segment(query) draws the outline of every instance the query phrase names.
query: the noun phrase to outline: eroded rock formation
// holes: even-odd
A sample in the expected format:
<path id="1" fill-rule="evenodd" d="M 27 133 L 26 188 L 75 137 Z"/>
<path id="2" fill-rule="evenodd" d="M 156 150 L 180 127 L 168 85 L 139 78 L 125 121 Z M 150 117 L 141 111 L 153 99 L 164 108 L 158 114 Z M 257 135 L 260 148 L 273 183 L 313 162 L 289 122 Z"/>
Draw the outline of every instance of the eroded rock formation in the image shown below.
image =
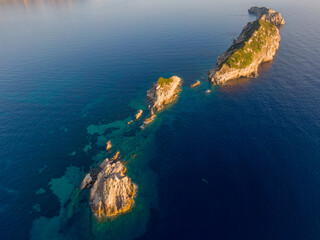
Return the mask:
<path id="1" fill-rule="evenodd" d="M 136 120 L 140 120 L 139 119 L 142 115 L 143 114 L 143 110 L 140 109 L 136 114 L 135 117 Z"/>
<path id="2" fill-rule="evenodd" d="M 167 79 L 163 78 L 160 77 L 158 81 L 154 83 L 151 89 L 147 91 L 147 98 L 150 103 L 150 116 L 145 119 L 144 124 L 140 127 L 143 128 L 148 124 L 154 120 L 156 116 L 155 113 L 156 113 L 164 108 L 164 106 L 174 101 L 178 96 L 178 94 L 181 90 L 181 86 L 182 82 L 181 78 L 180 78 L 176 76 L 171 77 Z"/>
<path id="3" fill-rule="evenodd" d="M 81 190 L 87 187 L 90 188 L 90 203 L 91 209 L 94 215 L 100 220 L 106 218 L 114 217 L 127 212 L 133 207 L 135 195 L 136 195 L 137 187 L 126 174 L 126 168 L 124 164 L 119 160 L 115 161 L 105 159 L 99 166 L 98 168 L 91 170 L 91 172 L 86 175 L 82 182 L 80 186 Z"/>
<path id="4" fill-rule="evenodd" d="M 173 76 L 168 79 L 160 78 L 159 79 L 156 83 L 154 83 L 152 88 L 147 92 L 147 99 L 149 100 L 150 104 L 150 110 L 152 114 L 154 114 L 162 109 L 166 105 L 170 103 L 176 99 L 178 95 L 178 94 L 181 90 L 182 79 L 176 76 Z"/>
<path id="5" fill-rule="evenodd" d="M 106 149 L 107 151 L 111 149 L 112 147 L 111 141 L 109 141 L 111 140 L 107 141 L 106 145 Z"/>
<path id="6" fill-rule="evenodd" d="M 194 88 L 200 85 L 201 83 L 198 79 L 195 83 L 191 84 L 191 86 L 189 87 Z"/>
<path id="7" fill-rule="evenodd" d="M 279 26 L 285 24 L 285 21 L 281 14 L 281 13 L 275 11 L 275 10 L 264 7 L 258 7 L 254 6 L 256 7 L 251 7 L 248 11 L 248 12 L 256 15 L 257 19 L 259 19 L 267 21 L 271 23 L 276 26 Z"/>

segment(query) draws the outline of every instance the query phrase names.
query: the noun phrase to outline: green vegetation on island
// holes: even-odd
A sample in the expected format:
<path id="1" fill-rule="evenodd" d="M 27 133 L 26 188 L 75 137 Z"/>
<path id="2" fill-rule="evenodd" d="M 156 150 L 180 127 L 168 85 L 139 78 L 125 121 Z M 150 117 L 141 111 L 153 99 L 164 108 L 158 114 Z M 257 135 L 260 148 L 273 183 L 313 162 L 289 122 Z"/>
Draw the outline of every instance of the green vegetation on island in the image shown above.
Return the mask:
<path id="1" fill-rule="evenodd" d="M 233 52 L 230 57 L 226 59 L 226 61 L 221 64 L 221 68 L 225 63 L 231 68 L 235 68 L 240 69 L 244 68 L 248 66 L 252 63 L 253 59 L 253 55 L 260 52 L 262 48 L 266 43 L 267 37 L 273 36 L 273 35 L 277 34 L 277 28 L 272 24 L 263 20 L 256 20 L 256 21 L 249 23 L 246 31 L 248 31 L 245 38 L 240 42 L 236 43 L 229 48 L 227 52 Z"/>
<path id="2" fill-rule="evenodd" d="M 158 84 L 161 85 L 162 88 L 164 85 L 169 85 L 172 81 L 173 83 L 173 81 L 172 77 L 168 78 L 168 79 L 161 77 L 158 79 Z"/>

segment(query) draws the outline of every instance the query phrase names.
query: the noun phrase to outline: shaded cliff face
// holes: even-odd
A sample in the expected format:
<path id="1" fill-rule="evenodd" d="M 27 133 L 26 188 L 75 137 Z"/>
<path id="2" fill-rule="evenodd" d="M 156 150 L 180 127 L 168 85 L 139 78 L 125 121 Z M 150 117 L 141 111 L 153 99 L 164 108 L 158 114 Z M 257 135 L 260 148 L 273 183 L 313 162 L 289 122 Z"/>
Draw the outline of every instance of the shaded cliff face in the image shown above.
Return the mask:
<path id="1" fill-rule="evenodd" d="M 285 24 L 285 21 L 281 14 L 282 13 L 277 12 L 274 10 L 264 7 L 251 7 L 248 11 L 248 12 L 256 15 L 257 19 L 265 20 L 266 21 L 271 23 L 276 26 L 279 26 Z"/>
<path id="2" fill-rule="evenodd" d="M 161 110 L 166 105 L 170 103 L 176 99 L 178 95 L 178 94 L 181 90 L 181 85 L 182 81 L 181 78 L 180 78 L 176 76 L 172 76 L 172 77 L 168 79 L 160 78 L 159 79 L 147 93 L 147 97 L 150 103 L 150 105 L 151 115 L 152 115 Z"/>
<path id="3" fill-rule="evenodd" d="M 235 78 L 257 76 L 258 68 L 262 62 L 271 61 L 276 53 L 277 49 L 279 48 L 281 37 L 278 28 L 272 24 L 263 20 L 257 20 L 249 23 L 244 28 L 239 36 L 232 46 L 223 54 L 218 57 L 216 67 L 209 72 L 209 80 L 214 84 L 222 84 L 227 81 Z"/>
<path id="4" fill-rule="evenodd" d="M 113 161 L 106 158 L 98 167 L 86 175 L 81 185 L 81 190 L 87 187 L 91 188 L 90 193 L 90 201 L 91 209 L 94 215 L 100 220 L 104 218 L 116 217 L 118 215 L 124 213 L 128 211 L 133 207 L 135 195 L 136 195 L 137 186 L 133 183 L 129 177 L 125 175 L 126 169 L 123 163 L 119 161 Z"/>

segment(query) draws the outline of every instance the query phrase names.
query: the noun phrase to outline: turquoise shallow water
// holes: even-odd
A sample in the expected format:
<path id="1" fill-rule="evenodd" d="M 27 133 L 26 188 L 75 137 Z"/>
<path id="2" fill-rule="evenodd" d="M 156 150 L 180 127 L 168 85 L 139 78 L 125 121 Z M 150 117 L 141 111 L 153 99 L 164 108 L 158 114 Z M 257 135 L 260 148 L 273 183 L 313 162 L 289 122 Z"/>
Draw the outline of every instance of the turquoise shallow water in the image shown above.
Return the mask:
<path id="1" fill-rule="evenodd" d="M 320 144 L 320 56 L 319 3 L 314 1 L 207 1 L 83 1 L 58 1 L 0 2 L 0 154 L 0 231 L 2 239 L 250 239 L 319 239 L 320 235 Z M 273 62 L 262 65 L 259 78 L 234 80 L 220 87 L 212 87 L 206 82 L 196 89 L 190 89 L 189 85 L 202 77 L 206 78 L 208 70 L 214 66 L 217 57 L 227 49 L 246 23 L 255 18 L 247 14 L 247 9 L 254 5 L 266 5 L 280 11 L 287 22 L 281 30 L 282 39 L 280 48 Z M 115 150 L 119 149 L 128 168 L 128 174 L 139 187 L 135 206 L 130 213 L 105 223 L 98 223 L 92 218 L 88 204 L 88 191 L 79 192 L 78 187 L 84 175 L 105 158 L 113 154 L 105 151 L 105 142 L 111 138 Z M 178 74 L 183 80 L 183 89 L 177 102 L 158 115 L 157 120 L 142 132 L 137 123 L 126 126 L 137 110 L 147 108 L 145 93 L 160 76 L 167 77 Z M 212 90 L 210 94 L 204 93 L 208 89 Z"/>

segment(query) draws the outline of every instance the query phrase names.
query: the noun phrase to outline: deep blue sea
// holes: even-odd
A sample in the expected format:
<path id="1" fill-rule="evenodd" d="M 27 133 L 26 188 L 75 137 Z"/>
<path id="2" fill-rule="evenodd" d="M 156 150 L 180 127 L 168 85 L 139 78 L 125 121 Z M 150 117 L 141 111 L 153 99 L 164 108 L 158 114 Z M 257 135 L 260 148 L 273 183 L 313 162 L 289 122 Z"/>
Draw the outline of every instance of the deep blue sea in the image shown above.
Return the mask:
<path id="1" fill-rule="evenodd" d="M 0 0 L 0 239 L 63 240 L 79 239 L 130 240 L 207 239 L 314 240 L 320 238 L 320 1 L 313 0 L 196 0 Z M 233 80 L 222 86 L 211 86 L 206 80 L 208 71 L 215 65 L 217 57 L 227 49 L 248 22 L 256 18 L 248 14 L 247 9 L 256 5 L 269 7 L 281 12 L 286 21 L 281 31 L 282 41 L 274 61 L 261 65 L 258 78 Z M 79 192 L 79 186 L 85 174 L 111 154 L 105 151 L 106 140 L 112 140 L 114 151 L 120 150 L 123 160 L 127 162 L 128 174 L 139 187 L 135 205 L 131 212 L 111 221 L 99 223 L 91 215 L 88 199 L 89 190 Z M 176 75 L 183 79 L 183 88 L 178 100 L 158 115 L 156 120 L 142 131 L 138 123 L 127 125 L 139 108 L 147 111 L 146 92 L 159 77 L 168 77 Z M 204 77 L 200 87 L 191 90 L 190 84 Z"/>

